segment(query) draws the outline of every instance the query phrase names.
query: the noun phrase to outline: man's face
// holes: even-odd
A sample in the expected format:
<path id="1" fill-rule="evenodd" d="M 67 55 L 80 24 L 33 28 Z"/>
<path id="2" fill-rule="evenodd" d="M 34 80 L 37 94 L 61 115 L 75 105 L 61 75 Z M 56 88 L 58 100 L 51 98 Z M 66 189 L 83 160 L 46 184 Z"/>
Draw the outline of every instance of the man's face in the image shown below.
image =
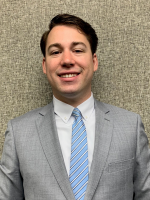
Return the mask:
<path id="1" fill-rule="evenodd" d="M 46 50 L 46 55 L 44 59 L 42 64 L 43 68 L 43 72 L 46 74 L 52 88 L 54 96 L 58 99 L 65 102 L 68 99 L 72 99 L 76 98 L 81 103 L 91 96 L 91 82 L 93 75 L 94 71 L 96 71 L 98 67 L 98 63 L 96 54 L 92 55 L 90 45 L 85 35 L 80 32 L 75 27 L 71 27 L 62 25 L 60 25 L 53 28 L 49 34 L 47 39 Z"/>

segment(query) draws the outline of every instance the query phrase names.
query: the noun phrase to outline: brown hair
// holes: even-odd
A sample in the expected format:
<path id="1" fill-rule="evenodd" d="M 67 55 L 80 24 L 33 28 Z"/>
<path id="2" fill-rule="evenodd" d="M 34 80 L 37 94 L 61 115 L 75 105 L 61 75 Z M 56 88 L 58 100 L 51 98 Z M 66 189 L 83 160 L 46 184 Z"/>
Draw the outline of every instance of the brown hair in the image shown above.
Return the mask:
<path id="1" fill-rule="evenodd" d="M 85 35 L 90 44 L 91 50 L 93 55 L 95 53 L 97 48 L 98 42 L 98 38 L 95 31 L 90 24 L 86 22 L 80 18 L 76 16 L 68 14 L 60 14 L 56 16 L 51 20 L 51 21 L 49 25 L 49 30 L 45 32 L 44 33 L 41 38 L 40 45 L 43 56 L 45 57 L 45 52 L 47 40 L 48 36 L 50 32 L 54 27 L 59 25 L 74 26 Z"/>

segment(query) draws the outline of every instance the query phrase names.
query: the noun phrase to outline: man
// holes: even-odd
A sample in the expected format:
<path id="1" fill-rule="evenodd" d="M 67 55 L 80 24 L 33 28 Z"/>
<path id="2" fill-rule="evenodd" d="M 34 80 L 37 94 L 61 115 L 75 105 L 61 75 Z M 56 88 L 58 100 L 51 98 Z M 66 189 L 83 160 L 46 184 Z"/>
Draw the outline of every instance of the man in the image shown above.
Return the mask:
<path id="1" fill-rule="evenodd" d="M 77 199 L 92 200 L 150 200 L 150 156 L 148 146 L 148 141 L 139 115 L 120 108 L 102 103 L 94 99 L 91 90 L 91 81 L 94 73 L 98 67 L 98 62 L 96 53 L 97 44 L 98 40 L 94 30 L 90 25 L 78 17 L 66 14 L 61 14 L 53 18 L 49 26 L 49 30 L 44 33 L 41 40 L 41 49 L 44 57 L 42 65 L 43 71 L 47 76 L 52 88 L 53 94 L 53 102 L 46 106 L 32 111 L 9 122 L 0 166 L 0 200 L 55 200 L 73 200 Z M 75 144 L 81 139 L 77 145 Z"/>

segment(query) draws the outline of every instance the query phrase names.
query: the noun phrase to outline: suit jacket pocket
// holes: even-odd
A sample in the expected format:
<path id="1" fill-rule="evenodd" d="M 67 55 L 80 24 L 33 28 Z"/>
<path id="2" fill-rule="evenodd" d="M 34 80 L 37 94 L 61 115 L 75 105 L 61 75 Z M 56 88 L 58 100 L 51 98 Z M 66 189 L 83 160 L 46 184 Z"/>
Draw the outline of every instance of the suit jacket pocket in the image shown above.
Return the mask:
<path id="1" fill-rule="evenodd" d="M 134 159 L 134 158 L 130 159 L 117 162 L 111 163 L 108 165 L 108 169 L 107 169 L 109 173 L 117 172 L 118 171 L 127 170 L 133 167 Z"/>

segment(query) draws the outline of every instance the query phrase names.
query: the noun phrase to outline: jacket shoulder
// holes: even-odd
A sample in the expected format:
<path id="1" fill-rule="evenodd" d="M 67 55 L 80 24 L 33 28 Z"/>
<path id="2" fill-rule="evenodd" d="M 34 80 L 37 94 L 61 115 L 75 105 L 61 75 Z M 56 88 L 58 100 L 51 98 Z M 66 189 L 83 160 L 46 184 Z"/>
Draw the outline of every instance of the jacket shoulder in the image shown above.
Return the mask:
<path id="1" fill-rule="evenodd" d="M 127 109 L 122 108 L 109 104 L 102 102 L 96 100 L 96 102 L 95 100 L 96 108 L 98 108 L 106 114 L 106 113 L 114 119 L 117 118 L 129 118 L 129 119 L 133 118 L 138 119 L 136 118 L 140 116 L 136 113 L 131 111 L 125 110 Z"/>
<path id="2" fill-rule="evenodd" d="M 9 121 L 13 124 L 24 122 L 26 121 L 26 122 L 30 121 L 28 122 L 35 121 L 40 115 L 44 115 L 42 116 L 46 115 L 47 112 L 51 112 L 49 111 L 53 108 L 53 104 L 51 101 L 51 103 L 43 107 L 40 107 L 36 109 L 30 111 L 26 113 L 11 120 Z"/>

